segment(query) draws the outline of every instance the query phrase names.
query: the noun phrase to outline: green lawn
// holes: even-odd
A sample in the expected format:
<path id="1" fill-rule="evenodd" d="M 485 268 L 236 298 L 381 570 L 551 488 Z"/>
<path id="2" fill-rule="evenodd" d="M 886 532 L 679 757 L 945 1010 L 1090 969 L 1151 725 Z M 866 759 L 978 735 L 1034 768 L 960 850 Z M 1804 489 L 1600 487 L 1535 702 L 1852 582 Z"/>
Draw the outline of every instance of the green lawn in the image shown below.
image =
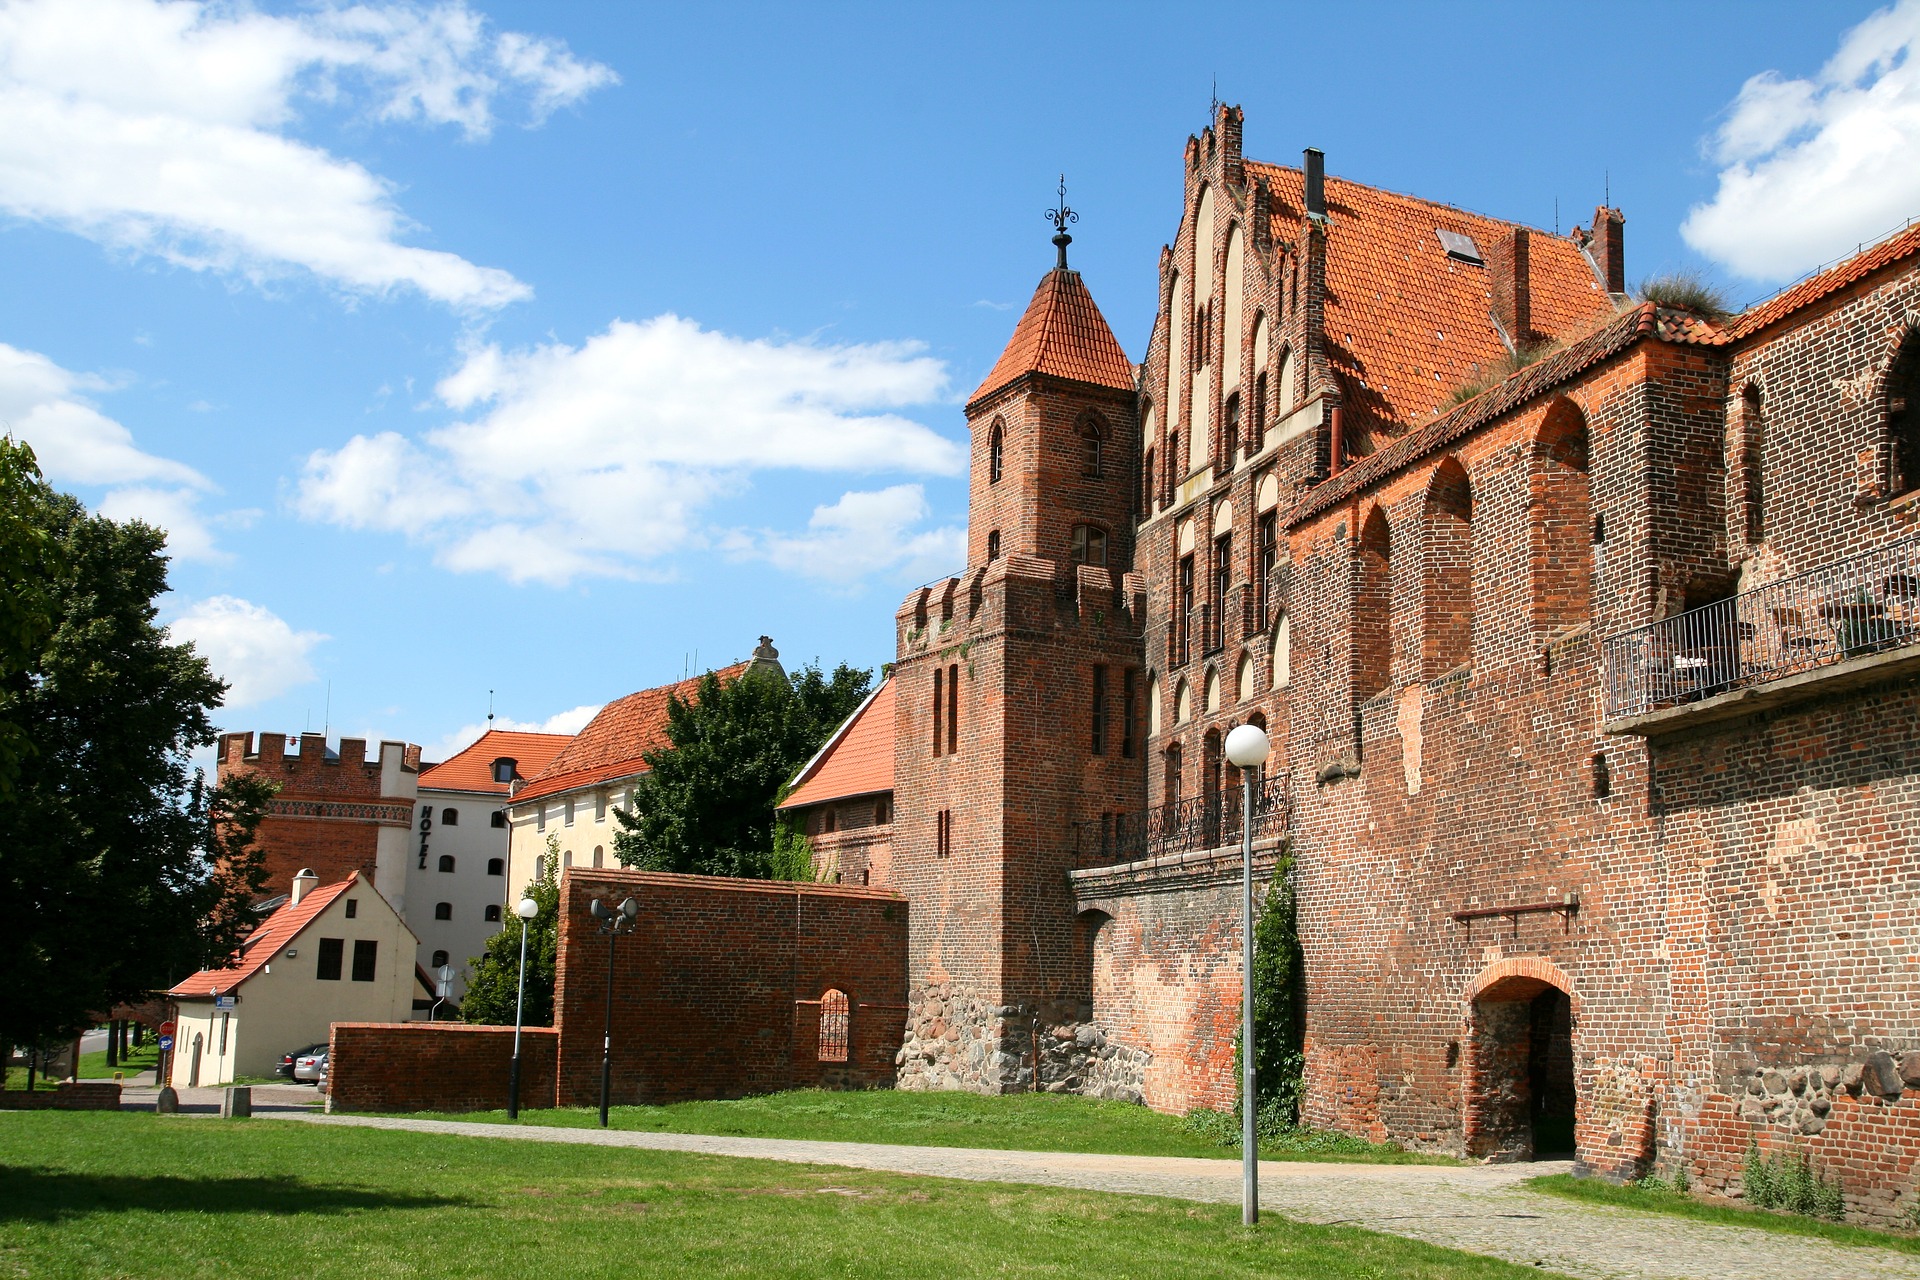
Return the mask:
<path id="1" fill-rule="evenodd" d="M 144 1045 L 131 1051 L 121 1065 L 111 1069 L 107 1067 L 105 1050 L 81 1054 L 77 1078 L 83 1080 L 111 1080 L 114 1070 L 121 1070 L 129 1079 L 138 1072 L 154 1069 L 158 1054 L 157 1043 L 151 1036 Z M 25 1090 L 27 1074 L 25 1066 L 8 1067 L 5 1079 L 5 1088 L 13 1090 Z M 44 1074 L 36 1073 L 36 1090 L 57 1087 L 58 1079 L 49 1080 Z"/>
<path id="2" fill-rule="evenodd" d="M 235 1122 L 131 1113 L 21 1113 L 0 1117 L 0 1276 L 58 1278 L 158 1276 L 372 1280 L 437 1276 L 648 1277 L 1102 1276 L 1102 1280 L 1275 1276 L 1377 1280 L 1540 1276 L 1541 1271 L 1352 1228 L 1306 1226 L 1270 1217 L 1254 1232 L 1239 1226 L 1237 1207 L 668 1153 L 314 1126 L 288 1121 Z"/>
<path id="3" fill-rule="evenodd" d="M 1238 1159 L 1237 1147 L 1224 1147 L 1197 1126 L 1139 1105 L 1054 1094 L 981 1095 L 962 1092 L 916 1092 L 885 1090 L 854 1092 L 803 1090 L 744 1099 L 611 1109 L 611 1127 L 625 1130 L 933 1146 Z M 1390 1144 L 1373 1144 L 1341 1135 L 1303 1131 L 1262 1145 L 1263 1159 L 1455 1164 L 1447 1158 L 1406 1152 Z M 522 1110 L 520 1124 L 582 1127 L 599 1125 L 597 1108 Z M 503 1111 L 431 1116 L 435 1118 L 508 1123 Z"/>
<path id="4" fill-rule="evenodd" d="M 1920 1237 L 1842 1224 L 1794 1214 L 1705 1202 L 1661 1185 L 1614 1184 L 1597 1178 L 1576 1178 L 1565 1173 L 1532 1179 L 1525 1184 L 1530 1189 L 1566 1198 L 1787 1234 L 1816 1237 L 1842 1244 L 1885 1247 L 1920 1255 Z"/>

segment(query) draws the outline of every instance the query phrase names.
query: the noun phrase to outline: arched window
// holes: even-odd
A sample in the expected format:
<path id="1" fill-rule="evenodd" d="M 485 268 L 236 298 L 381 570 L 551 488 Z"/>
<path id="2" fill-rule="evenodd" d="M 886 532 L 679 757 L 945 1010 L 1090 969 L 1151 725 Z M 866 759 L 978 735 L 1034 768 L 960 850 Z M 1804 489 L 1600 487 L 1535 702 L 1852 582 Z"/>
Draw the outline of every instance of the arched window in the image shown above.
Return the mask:
<path id="1" fill-rule="evenodd" d="M 1091 524 L 1079 524 L 1074 527 L 1072 535 L 1071 556 L 1074 563 L 1104 566 L 1108 561 L 1107 534 L 1105 530 Z"/>
<path id="2" fill-rule="evenodd" d="M 1764 425 L 1761 388 L 1750 384 L 1743 391 L 1740 406 L 1740 432 L 1736 454 L 1738 460 L 1737 481 L 1739 488 L 1736 509 L 1742 517 L 1741 534 L 1749 547 L 1757 547 L 1764 537 L 1763 502 L 1764 455 Z"/>
<path id="3" fill-rule="evenodd" d="M 451 855 L 441 855 L 438 860 L 438 871 L 442 873 L 451 873 L 455 871 L 455 858 Z"/>
<path id="4" fill-rule="evenodd" d="M 1277 362 L 1274 375 L 1275 419 L 1283 419 L 1291 413 L 1296 403 L 1296 395 L 1290 350 L 1282 349 Z"/>
<path id="5" fill-rule="evenodd" d="M 1004 464 L 1004 433 L 1002 424 L 997 418 L 991 426 L 989 444 L 989 484 L 996 484 L 1002 479 Z"/>
<path id="6" fill-rule="evenodd" d="M 845 993 L 836 989 L 828 989 L 821 998 L 818 1043 L 818 1059 L 824 1062 L 844 1062 L 848 1060 L 850 1021 L 849 1000 Z"/>
<path id="7" fill-rule="evenodd" d="M 1148 713 L 1148 732 L 1150 736 L 1157 736 L 1161 731 L 1162 724 L 1161 687 L 1157 674 L 1149 677 L 1147 685 Z"/>
<path id="8" fill-rule="evenodd" d="M 1531 560 L 1534 641 L 1540 643 L 1589 619 L 1592 555 L 1592 532 L 1589 501 L 1589 441 L 1586 417 L 1571 400 L 1561 396 L 1549 406 L 1533 445 L 1531 488 Z"/>
<path id="9" fill-rule="evenodd" d="M 432 955 L 430 967 L 436 970 L 449 963 L 449 953 L 444 950 L 436 950 Z"/>
<path id="10" fill-rule="evenodd" d="M 987 558 L 989 562 L 999 559 L 1001 551 L 1001 533 L 997 529 L 989 532 L 987 543 Z"/>
<path id="11" fill-rule="evenodd" d="M 593 868 L 602 868 L 604 859 L 604 848 L 600 845 L 595 845 L 593 851 L 591 864 Z"/>
<path id="12" fill-rule="evenodd" d="M 434 910 L 434 919 L 439 920 L 450 921 L 452 917 L 452 904 L 448 902 L 438 902 Z"/>
<path id="13" fill-rule="evenodd" d="M 1436 470 L 1428 486 L 1425 509 L 1426 535 L 1424 587 L 1423 672 L 1427 679 L 1439 676 L 1470 660 L 1473 613 L 1472 588 L 1472 497 L 1469 477 L 1457 459 L 1448 456 Z"/>
<path id="14" fill-rule="evenodd" d="M 1219 710 L 1221 703 L 1221 682 L 1218 672 L 1210 668 L 1206 671 L 1203 687 L 1203 707 L 1208 714 Z"/>
<path id="15" fill-rule="evenodd" d="M 484 911 L 484 921 L 490 923 L 499 923 L 502 919 L 502 907 L 498 904 L 489 904 Z"/>
<path id="16" fill-rule="evenodd" d="M 1156 482 L 1155 471 L 1155 456 L 1153 447 L 1149 447 L 1144 450 L 1142 468 L 1142 489 L 1138 514 L 1143 517 L 1151 516 L 1153 509 L 1153 494 Z"/>
<path id="17" fill-rule="evenodd" d="M 1920 489 L 1920 326 L 1911 326 L 1889 371 L 1886 394 L 1888 432 L 1893 448 L 1894 493 L 1903 493 Z"/>
<path id="18" fill-rule="evenodd" d="M 1241 442 L 1241 404 L 1240 395 L 1236 392 L 1228 396 L 1223 407 L 1221 435 L 1221 456 L 1226 467 L 1231 468 L 1236 462 Z"/>
<path id="19" fill-rule="evenodd" d="M 1237 700 L 1243 702 L 1251 699 L 1255 693 L 1255 667 L 1251 655 L 1243 654 L 1238 665 L 1237 680 Z"/>
<path id="20" fill-rule="evenodd" d="M 1164 753 L 1164 793 L 1166 802 L 1170 804 L 1176 803 L 1182 798 L 1184 781 L 1183 776 L 1183 753 L 1181 745 L 1177 742 L 1168 745 Z"/>
<path id="21" fill-rule="evenodd" d="M 1264 448 L 1264 440 L 1266 428 L 1268 391 L 1268 374 L 1263 370 L 1256 377 L 1248 449 L 1249 453 L 1257 453 Z"/>
<path id="22" fill-rule="evenodd" d="M 441 824 L 447 826 L 457 825 L 458 819 L 458 811 L 453 808 L 443 808 L 441 816 Z"/>
<path id="23" fill-rule="evenodd" d="M 1097 419 L 1089 416 L 1082 420 L 1079 429 L 1082 453 L 1082 475 L 1087 478 L 1100 478 L 1103 474 L 1103 430 Z"/>
<path id="24" fill-rule="evenodd" d="M 1270 647 L 1272 674 L 1272 688 L 1288 687 L 1291 681 L 1290 618 L 1283 612 L 1273 626 Z"/>
<path id="25" fill-rule="evenodd" d="M 1358 699 L 1367 699 L 1386 690 L 1391 682 L 1393 640 L 1391 628 L 1392 585 L 1391 533 L 1382 509 L 1375 505 L 1363 528 L 1357 549 L 1358 559 L 1352 622 L 1353 695 Z"/>
<path id="26" fill-rule="evenodd" d="M 1176 689 L 1174 699 L 1176 724 L 1185 724 L 1192 716 L 1192 696 L 1188 682 L 1182 678 Z"/>
<path id="27" fill-rule="evenodd" d="M 491 876 L 503 876 L 505 871 L 505 860 L 501 858 L 490 858 L 487 863 L 487 874 Z"/>

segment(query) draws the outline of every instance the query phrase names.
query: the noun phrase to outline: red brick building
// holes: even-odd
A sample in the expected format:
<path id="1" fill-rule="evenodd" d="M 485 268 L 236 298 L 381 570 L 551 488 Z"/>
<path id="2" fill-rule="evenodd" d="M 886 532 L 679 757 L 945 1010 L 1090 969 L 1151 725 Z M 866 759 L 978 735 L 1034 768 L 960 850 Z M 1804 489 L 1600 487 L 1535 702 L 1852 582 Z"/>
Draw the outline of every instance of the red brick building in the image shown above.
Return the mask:
<path id="1" fill-rule="evenodd" d="M 1618 1177 L 1660 1167 L 1736 1193 L 1746 1149 L 1798 1145 L 1843 1186 L 1855 1217 L 1896 1221 L 1911 1201 L 1920 1137 L 1920 445 L 1920 228 L 1912 228 L 1740 315 L 1724 318 L 1628 298 L 1619 211 L 1563 236 L 1326 176 L 1316 151 L 1294 169 L 1244 159 L 1239 109 L 1226 106 L 1184 153 L 1184 217 L 1160 260 L 1160 308 L 1143 364 L 1130 365 L 1063 251 L 967 412 L 973 439 L 968 568 L 912 594 L 898 613 L 892 883 L 913 903 L 903 1087 L 1059 1089 L 1140 1098 L 1163 1109 L 1229 1105 L 1240 971 L 1238 782 L 1219 754 L 1229 727 L 1262 723 L 1275 744 L 1256 797 L 1256 877 L 1290 844 L 1308 969 L 1306 1122 L 1499 1160 L 1571 1148 L 1585 1167 Z"/>

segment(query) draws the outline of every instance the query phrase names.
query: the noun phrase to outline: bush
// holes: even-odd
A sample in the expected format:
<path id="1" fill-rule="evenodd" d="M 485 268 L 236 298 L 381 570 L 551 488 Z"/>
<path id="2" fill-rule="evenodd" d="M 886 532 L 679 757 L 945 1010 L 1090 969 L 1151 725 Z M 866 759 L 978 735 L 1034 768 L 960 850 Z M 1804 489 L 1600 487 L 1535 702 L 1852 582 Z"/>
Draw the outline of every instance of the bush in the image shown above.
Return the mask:
<path id="1" fill-rule="evenodd" d="M 1844 1216 L 1844 1197 L 1839 1184 L 1824 1177 L 1814 1168 L 1810 1155 L 1796 1149 L 1765 1156 L 1755 1143 L 1749 1147 L 1743 1166 L 1743 1182 L 1746 1198 L 1757 1207 L 1782 1210 L 1803 1215 L 1839 1220 Z"/>
<path id="2" fill-rule="evenodd" d="M 1522 346 L 1489 364 L 1475 367 L 1475 371 L 1468 379 L 1451 389 L 1448 394 L 1447 407 L 1456 407 L 1473 399 L 1525 368 L 1560 349 L 1558 343 L 1547 341 Z"/>
<path id="3" fill-rule="evenodd" d="M 1661 307 L 1686 310 L 1713 320 L 1723 319 L 1732 314 L 1732 306 L 1724 290 L 1708 282 L 1696 272 L 1688 270 L 1673 272 L 1644 279 L 1635 290 L 1635 297 L 1640 301 L 1653 303 Z"/>

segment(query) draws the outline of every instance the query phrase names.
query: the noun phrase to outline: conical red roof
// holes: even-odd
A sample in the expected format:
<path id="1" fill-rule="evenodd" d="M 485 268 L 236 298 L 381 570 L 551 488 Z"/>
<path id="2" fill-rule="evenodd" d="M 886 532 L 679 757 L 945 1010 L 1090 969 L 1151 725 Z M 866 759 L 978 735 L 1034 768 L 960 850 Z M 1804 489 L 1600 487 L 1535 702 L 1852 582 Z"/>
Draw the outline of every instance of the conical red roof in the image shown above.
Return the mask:
<path id="1" fill-rule="evenodd" d="M 1077 272 L 1056 268 L 1043 278 L 999 360 L 968 402 L 975 402 L 1028 373 L 1036 372 L 1122 390 L 1134 389 L 1134 369 Z"/>

